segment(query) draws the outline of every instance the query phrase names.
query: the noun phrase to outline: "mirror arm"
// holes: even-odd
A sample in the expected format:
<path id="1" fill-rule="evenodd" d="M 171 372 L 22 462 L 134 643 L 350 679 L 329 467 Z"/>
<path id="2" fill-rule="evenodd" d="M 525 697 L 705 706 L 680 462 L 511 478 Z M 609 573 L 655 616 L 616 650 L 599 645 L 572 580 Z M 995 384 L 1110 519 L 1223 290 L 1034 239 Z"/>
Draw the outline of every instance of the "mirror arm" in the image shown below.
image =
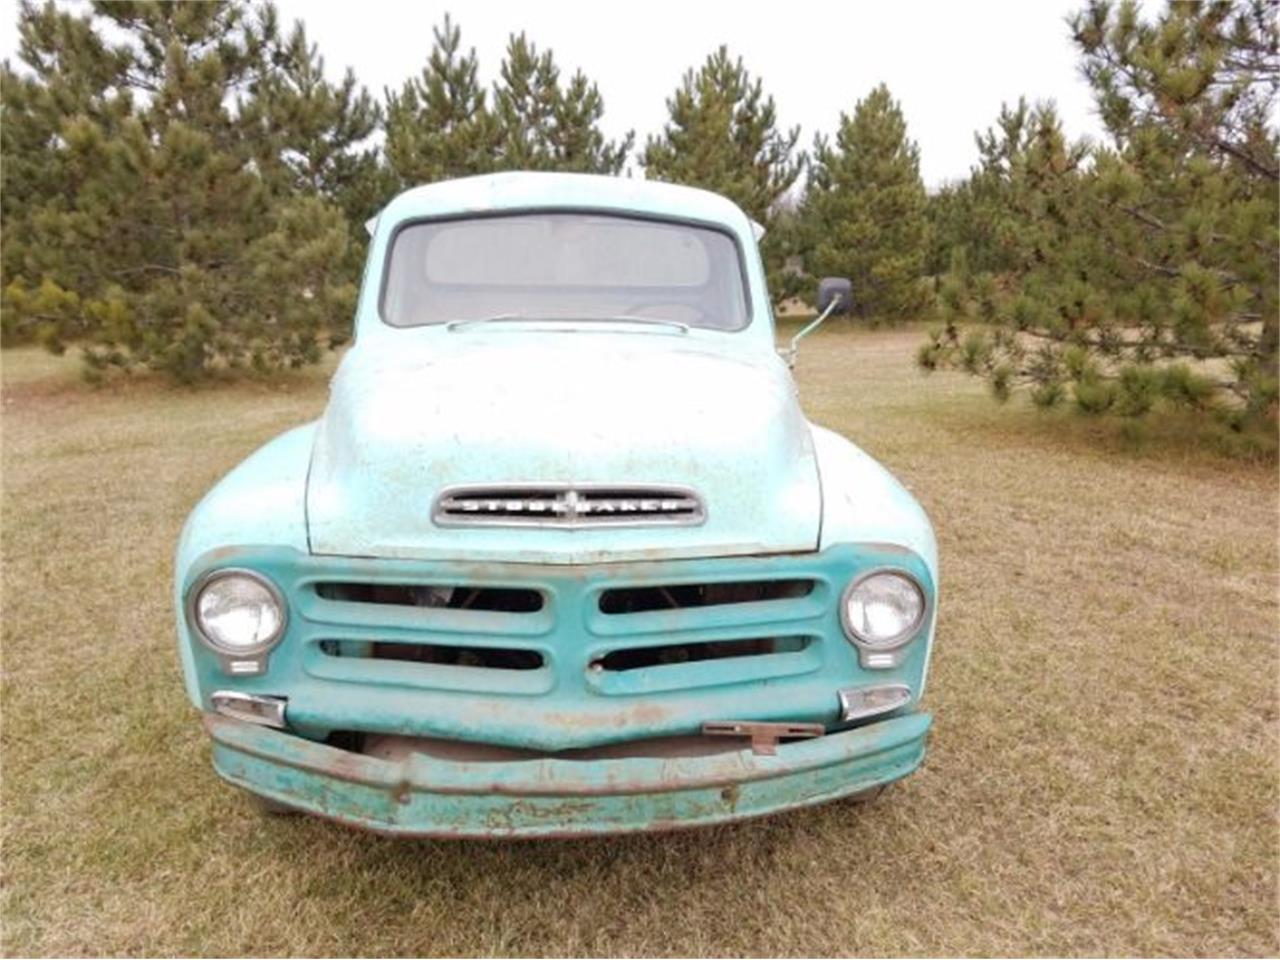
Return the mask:
<path id="1" fill-rule="evenodd" d="M 840 303 L 842 298 L 840 294 L 835 294 L 823 312 L 797 333 L 791 340 L 788 347 L 783 350 L 782 354 L 789 368 L 793 368 L 797 359 L 799 341 L 810 333 L 825 321 Z"/>

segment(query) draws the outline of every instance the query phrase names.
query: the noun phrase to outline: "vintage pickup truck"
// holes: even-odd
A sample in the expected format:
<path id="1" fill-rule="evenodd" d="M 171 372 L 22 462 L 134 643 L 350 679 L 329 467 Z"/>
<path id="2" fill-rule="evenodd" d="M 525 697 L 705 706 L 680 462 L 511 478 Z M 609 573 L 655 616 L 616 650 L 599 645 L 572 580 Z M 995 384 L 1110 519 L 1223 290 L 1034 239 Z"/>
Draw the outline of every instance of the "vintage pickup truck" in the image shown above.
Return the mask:
<path id="1" fill-rule="evenodd" d="M 931 717 L 921 709 L 937 609 L 937 556 L 932 527 L 918 503 L 885 469 L 847 440 L 804 419 L 787 363 L 779 355 L 754 224 L 728 199 L 695 189 L 635 180 L 563 174 L 511 173 L 438 183 L 401 193 L 375 218 L 352 346 L 339 365 L 324 416 L 275 438 L 223 478 L 192 511 L 177 548 L 175 593 L 180 656 L 189 698 L 203 713 L 217 773 L 272 805 L 398 835 L 487 836 L 574 835 L 660 829 L 727 821 L 870 792 L 913 771 L 922 760 Z M 823 294 L 836 307 L 846 286 L 836 281 Z"/>

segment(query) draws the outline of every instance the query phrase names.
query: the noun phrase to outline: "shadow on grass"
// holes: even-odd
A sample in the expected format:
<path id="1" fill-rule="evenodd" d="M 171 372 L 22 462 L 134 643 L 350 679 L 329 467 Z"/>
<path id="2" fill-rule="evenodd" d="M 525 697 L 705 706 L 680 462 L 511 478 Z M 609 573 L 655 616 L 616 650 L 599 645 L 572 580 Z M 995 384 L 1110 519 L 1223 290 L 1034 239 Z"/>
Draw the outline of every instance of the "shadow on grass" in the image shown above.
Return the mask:
<path id="1" fill-rule="evenodd" d="M 939 426 L 976 447 L 989 450 L 1033 447 L 1069 455 L 1157 461 L 1220 469 L 1272 469 L 1276 465 L 1280 444 L 1274 431 L 1261 426 L 1238 432 L 1210 415 L 1190 410 L 1160 409 L 1140 418 L 1089 415 L 1065 406 L 1049 410 L 1038 409 L 1022 396 L 1002 403 L 986 395 L 971 395 L 931 407 L 927 415 Z M 961 375 L 933 373 L 930 377 Z"/>
<path id="2" fill-rule="evenodd" d="M 639 833 L 569 838 L 405 838 L 382 835 L 310 815 L 288 816 L 275 821 L 281 829 L 272 831 L 277 854 L 287 857 L 290 847 L 305 857 L 318 845 L 342 849 L 346 868 L 374 879 L 390 873 L 457 872 L 459 881 L 479 871 L 519 872 L 534 881 L 541 873 L 560 882 L 578 871 L 596 871 L 605 863 L 613 870 L 654 871 L 670 861 L 683 865 L 687 880 L 702 871 L 718 880 L 733 874 L 732 864 L 741 858 L 742 849 L 749 847 L 754 858 L 768 857 L 797 843 L 864 820 L 867 824 L 889 817 L 899 791 L 891 790 L 877 800 L 861 803 L 842 799 L 731 823 Z"/>

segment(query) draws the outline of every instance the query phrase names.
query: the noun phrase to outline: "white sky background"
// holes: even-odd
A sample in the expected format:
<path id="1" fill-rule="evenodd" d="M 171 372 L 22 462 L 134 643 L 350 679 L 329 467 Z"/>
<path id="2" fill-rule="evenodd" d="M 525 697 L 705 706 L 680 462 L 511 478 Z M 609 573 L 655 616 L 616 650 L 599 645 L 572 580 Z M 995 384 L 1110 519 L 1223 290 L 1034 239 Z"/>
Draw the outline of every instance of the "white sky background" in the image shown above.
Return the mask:
<path id="1" fill-rule="evenodd" d="M 660 131 L 667 114 L 665 104 L 687 68 L 700 64 L 720 43 L 726 43 L 774 98 L 782 126 L 802 125 L 801 146 L 810 148 L 814 131 L 833 132 L 841 110 L 848 112 L 877 82 L 886 82 L 905 113 L 910 136 L 920 145 L 923 178 L 929 187 L 965 176 L 978 157 L 972 134 L 993 124 L 1003 101 L 1055 99 L 1069 135 L 1099 136 L 1100 127 L 1064 21 L 1084 0 L 970 0 L 964 2 L 881 0 L 787 0 L 778 4 L 650 0 L 637 3 L 507 0 L 425 0 L 276 0 L 284 21 L 303 18 L 333 77 L 349 66 L 374 95 L 420 71 L 432 45 L 432 29 L 448 9 L 462 30 L 463 48 L 476 47 L 484 81 L 495 80 L 509 33 L 524 30 L 540 49 L 551 48 L 565 77 L 580 67 L 599 87 L 606 106 L 602 126 L 611 137 L 635 128 L 639 146 L 647 134 Z M 17 0 L 0 0 L 0 57 L 16 59 Z"/>

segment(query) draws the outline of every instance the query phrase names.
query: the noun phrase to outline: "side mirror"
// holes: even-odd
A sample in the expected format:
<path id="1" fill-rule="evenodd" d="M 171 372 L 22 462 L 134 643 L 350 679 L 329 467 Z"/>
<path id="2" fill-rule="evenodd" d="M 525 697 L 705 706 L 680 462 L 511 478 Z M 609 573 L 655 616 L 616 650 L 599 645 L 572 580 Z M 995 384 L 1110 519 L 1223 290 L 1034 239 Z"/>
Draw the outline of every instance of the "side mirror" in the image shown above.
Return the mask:
<path id="1" fill-rule="evenodd" d="M 852 308 L 852 282 L 848 278 L 836 277 L 826 277 L 819 280 L 816 304 L 819 313 L 826 311 L 833 301 L 837 301 L 832 313 L 840 315 L 846 315 L 850 313 Z"/>
<path id="2" fill-rule="evenodd" d="M 793 337 L 788 347 L 780 351 L 789 368 L 794 366 L 798 351 L 798 342 L 819 326 L 833 313 L 846 314 L 850 312 L 852 301 L 852 282 L 846 278 L 827 277 L 820 279 L 816 304 L 820 312 L 818 316 Z"/>

